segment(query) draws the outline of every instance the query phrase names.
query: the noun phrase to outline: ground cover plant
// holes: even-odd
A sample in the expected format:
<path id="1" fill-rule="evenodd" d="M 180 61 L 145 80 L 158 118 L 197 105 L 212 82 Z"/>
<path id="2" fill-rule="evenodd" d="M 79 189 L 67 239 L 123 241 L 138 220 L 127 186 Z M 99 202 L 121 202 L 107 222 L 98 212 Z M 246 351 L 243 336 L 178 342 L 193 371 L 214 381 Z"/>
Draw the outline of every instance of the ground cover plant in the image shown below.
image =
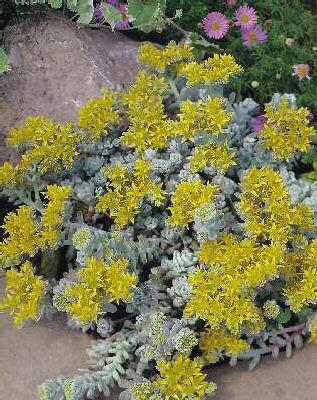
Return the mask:
<path id="1" fill-rule="evenodd" d="M 260 106 L 250 98 L 235 103 L 235 95 L 225 87 L 231 78 L 243 74 L 243 69 L 230 54 L 215 54 L 202 61 L 196 61 L 190 45 L 171 42 L 163 50 L 145 42 L 140 49 L 139 59 L 144 66 L 127 92 L 115 92 L 104 89 L 100 97 L 90 100 L 79 109 L 77 123 L 58 123 L 44 116 L 29 116 L 22 125 L 9 131 L 7 145 L 17 148 L 22 155 L 16 164 L 5 163 L 0 168 L 1 194 L 17 207 L 5 216 L 2 226 L 3 238 L 0 244 L 0 263 L 5 275 L 4 297 L 1 302 L 0 310 L 9 312 L 16 326 L 21 327 L 30 320 L 36 321 L 58 311 L 66 313 L 70 326 L 99 335 L 88 350 L 90 362 L 87 372 L 77 376 L 53 378 L 39 385 L 39 399 L 44 400 L 79 400 L 109 395 L 115 383 L 123 389 L 121 397 L 134 400 L 163 399 L 207 399 L 216 391 L 215 384 L 206 380 L 204 367 L 222 360 L 235 365 L 239 359 L 248 359 L 252 370 L 266 353 L 276 357 L 282 349 L 289 357 L 294 347 L 300 348 L 306 339 L 317 341 L 316 291 L 317 283 L 317 240 L 316 236 L 317 184 L 298 179 L 293 171 L 298 165 L 300 154 L 309 152 L 314 133 L 308 109 L 296 106 L 295 95 L 275 95 L 260 114 Z"/>

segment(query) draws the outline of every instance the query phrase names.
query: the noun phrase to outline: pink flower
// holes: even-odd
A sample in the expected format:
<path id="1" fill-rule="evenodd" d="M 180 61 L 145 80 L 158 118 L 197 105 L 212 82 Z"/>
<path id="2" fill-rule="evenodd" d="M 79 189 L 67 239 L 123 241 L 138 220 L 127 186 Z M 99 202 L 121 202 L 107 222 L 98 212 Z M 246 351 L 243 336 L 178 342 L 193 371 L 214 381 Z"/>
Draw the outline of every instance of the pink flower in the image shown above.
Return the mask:
<path id="1" fill-rule="evenodd" d="M 238 8 L 235 13 L 235 26 L 239 26 L 243 29 L 247 29 L 252 27 L 256 24 L 257 20 L 256 10 L 252 7 L 246 6 L 248 5 L 243 5 Z"/>
<path id="2" fill-rule="evenodd" d="M 298 77 L 299 80 L 310 79 L 309 72 L 310 74 L 310 68 L 308 64 L 298 64 L 293 67 L 293 71 L 292 76 L 294 76 Z"/>
<path id="3" fill-rule="evenodd" d="M 206 18 L 204 18 L 202 22 L 203 28 L 205 32 L 208 37 L 216 39 L 220 39 L 224 37 L 228 31 L 229 29 L 229 22 L 228 20 L 222 13 L 218 12 L 212 12 L 208 14 Z"/>
<path id="4" fill-rule="evenodd" d="M 258 25 L 253 26 L 253 27 L 245 29 L 242 30 L 242 36 L 243 44 L 247 47 L 252 47 L 258 44 L 263 43 L 267 40 L 267 33 Z"/>
<path id="5" fill-rule="evenodd" d="M 254 133 L 258 133 L 262 130 L 264 125 L 267 120 L 266 116 L 264 115 L 260 115 L 256 117 L 251 119 L 250 128 L 251 126 L 251 131 Z"/>
<path id="6" fill-rule="evenodd" d="M 118 10 L 122 15 L 122 20 L 116 22 L 116 29 L 120 30 L 124 30 L 129 28 L 130 27 L 130 23 L 129 18 L 127 14 L 128 10 L 127 9 L 127 5 L 122 3 L 119 3 L 116 8 L 118 9 Z"/>

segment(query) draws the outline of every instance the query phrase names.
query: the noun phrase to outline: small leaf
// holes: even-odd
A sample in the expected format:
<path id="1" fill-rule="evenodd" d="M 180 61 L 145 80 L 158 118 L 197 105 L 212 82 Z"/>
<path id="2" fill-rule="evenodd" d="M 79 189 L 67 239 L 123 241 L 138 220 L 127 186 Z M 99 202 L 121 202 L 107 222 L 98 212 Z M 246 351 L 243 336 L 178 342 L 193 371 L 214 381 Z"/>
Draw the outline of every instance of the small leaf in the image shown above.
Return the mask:
<path id="1" fill-rule="evenodd" d="M 230 358 L 229 365 L 232 367 L 236 366 L 237 364 L 238 359 L 236 358 L 238 357 L 234 356 Z"/>
<path id="2" fill-rule="evenodd" d="M 282 325 L 285 324 L 290 321 L 290 320 L 292 316 L 291 312 L 289 308 L 285 308 L 287 309 L 282 310 L 279 314 L 276 319 L 277 322 Z"/>
<path id="3" fill-rule="evenodd" d="M 93 5 L 93 0 L 78 0 L 77 5 L 75 9 L 75 11 L 79 16 L 78 21 L 76 22 L 83 24 L 88 24 L 91 22 L 93 15 L 94 8 Z"/>
<path id="4" fill-rule="evenodd" d="M 256 367 L 260 361 L 261 357 L 262 356 L 258 354 L 253 357 L 253 358 L 249 363 L 249 371 L 253 371 Z"/>
<path id="5" fill-rule="evenodd" d="M 1 46 L 0 48 L 0 74 L 1 74 L 10 70 L 9 60 L 7 55 L 5 51 Z"/>
<path id="6" fill-rule="evenodd" d="M 291 343 L 287 343 L 286 348 L 286 357 L 289 358 L 292 356 L 292 345 Z"/>
<path id="7" fill-rule="evenodd" d="M 296 334 L 294 338 L 294 344 L 297 349 L 300 349 L 303 345 L 303 339 L 301 335 L 300 334 Z"/>
<path id="8" fill-rule="evenodd" d="M 133 26 L 136 28 L 138 28 L 146 33 L 148 33 L 155 29 L 159 28 L 164 22 L 163 18 L 165 14 L 166 6 L 166 0 L 128 0 L 128 13 L 131 18 L 132 16 Z"/>
<path id="9" fill-rule="evenodd" d="M 58 9 L 62 6 L 63 2 L 63 0 L 49 0 L 49 2 L 48 2 L 50 6 L 54 9 Z"/>
<path id="10" fill-rule="evenodd" d="M 121 21 L 123 16 L 122 15 L 115 7 L 104 3 L 102 6 L 102 8 L 103 16 L 105 20 L 111 27 L 114 32 L 115 28 L 116 22 Z"/>
<path id="11" fill-rule="evenodd" d="M 275 359 L 277 359 L 279 355 L 279 352 L 280 350 L 278 346 L 277 346 L 273 348 L 272 353 L 272 357 Z"/>

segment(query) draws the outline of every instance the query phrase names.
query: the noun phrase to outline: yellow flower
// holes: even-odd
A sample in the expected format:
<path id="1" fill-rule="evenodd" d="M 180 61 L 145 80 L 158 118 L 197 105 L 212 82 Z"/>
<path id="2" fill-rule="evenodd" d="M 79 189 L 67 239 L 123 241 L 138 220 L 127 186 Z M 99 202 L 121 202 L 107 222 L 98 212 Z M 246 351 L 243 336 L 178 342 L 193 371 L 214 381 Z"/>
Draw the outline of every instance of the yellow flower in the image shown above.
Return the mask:
<path id="1" fill-rule="evenodd" d="M 171 216 L 168 218 L 167 223 L 172 226 L 185 226 L 189 223 L 194 221 L 195 211 L 200 207 L 208 203 L 211 203 L 218 191 L 218 187 L 209 183 L 205 185 L 198 178 L 197 180 L 182 182 L 176 185 L 175 191 L 172 196 L 172 206 L 169 208 L 171 212 Z"/>
<path id="2" fill-rule="evenodd" d="M 192 48 L 185 44 L 176 44 L 175 42 L 171 41 L 162 49 L 157 48 L 152 44 L 148 42 L 143 43 L 139 49 L 139 54 L 138 58 L 139 62 L 147 64 L 151 68 L 156 69 L 160 71 L 164 71 L 168 67 L 186 60 L 192 59 L 193 55 Z"/>
<path id="3" fill-rule="evenodd" d="M 265 106 L 265 113 L 266 121 L 263 128 L 259 134 L 259 137 L 262 141 L 264 147 L 272 151 L 277 159 L 288 159 L 293 156 L 295 152 L 299 151 L 304 152 L 308 152 L 312 138 L 314 134 L 314 128 L 309 126 L 309 119 L 307 118 L 310 113 L 308 109 L 302 107 L 298 109 L 288 103 L 287 99 L 282 99 L 278 107 L 270 104 Z"/>
<path id="4" fill-rule="evenodd" d="M 306 242 L 303 248 L 300 248 L 292 252 L 285 253 L 285 267 L 283 270 L 286 280 L 286 285 L 284 289 L 284 294 L 291 308 L 295 312 L 299 312 L 304 306 L 317 302 L 317 294 L 316 290 L 317 286 L 317 267 L 316 263 L 317 257 L 317 239 L 315 239 L 310 243 Z"/>
<path id="5" fill-rule="evenodd" d="M 207 321 L 212 329 L 225 325 L 232 334 L 239 334 L 242 327 L 249 325 L 261 327 L 264 323 L 263 318 L 253 301 L 256 289 L 279 275 L 280 271 L 280 265 L 283 260 L 283 247 L 271 245 L 272 246 L 259 245 L 253 240 L 247 239 L 240 241 L 229 233 L 215 240 L 204 243 L 199 252 L 199 260 L 207 266 L 200 268 L 189 276 L 189 282 L 192 287 L 192 291 L 184 312 L 186 317 L 197 317 Z"/>
<path id="6" fill-rule="evenodd" d="M 78 153 L 77 146 L 82 140 L 82 136 L 74 131 L 71 123 L 62 124 L 58 124 L 49 118 L 39 116 L 37 117 L 28 117 L 25 121 L 24 126 L 12 129 L 9 133 L 7 141 L 9 145 L 16 146 L 22 146 L 26 148 L 26 152 L 22 156 L 19 165 L 22 170 L 26 171 L 34 165 L 38 165 L 41 172 L 45 173 L 49 171 L 59 171 L 65 168 L 70 168 L 73 164 L 74 160 Z"/>
<path id="7" fill-rule="evenodd" d="M 21 179 L 20 170 L 19 172 L 18 166 L 14 166 L 11 164 L 7 162 L 4 163 L 4 164 L 0 166 L 0 186 L 14 186 L 20 183 Z"/>
<path id="8" fill-rule="evenodd" d="M 284 244 L 290 240 L 295 229 L 313 230 L 313 212 L 309 207 L 301 203 L 296 206 L 292 205 L 289 193 L 279 173 L 266 166 L 259 169 L 255 167 L 251 168 L 244 176 L 241 183 L 242 193 L 238 207 L 243 213 L 245 222 L 245 226 L 250 236 L 255 238 L 257 237 Z"/>
<path id="9" fill-rule="evenodd" d="M 68 298 L 68 302 L 65 306 L 66 311 L 72 318 L 77 319 L 83 324 L 96 320 L 103 310 L 103 306 L 107 303 L 114 301 L 119 302 L 120 300 L 127 301 L 131 299 L 132 295 L 131 290 L 135 287 L 136 279 L 136 275 L 127 272 L 128 260 L 121 258 L 107 265 L 103 260 L 90 257 L 87 261 L 85 267 L 78 272 L 79 282 L 66 287 L 64 294 L 64 298 Z"/>
<path id="10" fill-rule="evenodd" d="M 36 217 L 35 212 L 31 206 L 22 206 L 18 208 L 17 212 L 11 212 L 7 214 L 3 225 L 4 233 L 4 239 L 0 244 L 0 263 L 6 266 L 18 263 L 21 257 L 25 255 L 33 256 L 37 253 L 39 249 L 43 249 L 47 247 L 56 245 L 60 235 L 60 230 L 66 205 L 66 202 L 72 188 L 55 185 L 51 185 L 47 187 L 45 198 L 50 201 L 44 210 L 40 222 Z"/>
<path id="11" fill-rule="evenodd" d="M 37 252 L 38 238 L 37 225 L 34 216 L 34 212 L 32 208 L 27 206 L 20 206 L 16 212 L 11 212 L 6 215 L 3 226 L 4 232 L 4 238 L 0 245 L 0 263 L 9 266 L 19 262 L 20 257 L 27 254 L 32 256 Z"/>
<path id="12" fill-rule="evenodd" d="M 206 380 L 207 375 L 202 372 L 203 364 L 199 357 L 192 360 L 186 356 L 178 355 L 174 360 L 170 361 L 161 360 L 157 364 L 157 368 L 161 376 L 153 384 L 163 395 L 164 400 L 175 399 L 204 399 L 209 395 L 213 394 L 216 388 L 214 384 L 210 384 Z"/>
<path id="13" fill-rule="evenodd" d="M 222 328 L 211 329 L 210 327 L 201 334 L 199 346 L 202 351 L 204 359 L 209 362 L 213 363 L 218 361 L 220 356 L 222 358 L 222 352 L 229 356 L 235 356 L 248 350 L 250 346 L 248 342 L 240 338 L 240 336 L 233 334 Z"/>
<path id="14" fill-rule="evenodd" d="M 192 172 L 197 172 L 205 167 L 215 167 L 217 172 L 223 174 L 227 171 L 227 169 L 236 164 L 234 160 L 234 152 L 229 149 L 224 145 L 216 144 L 211 143 L 211 144 L 196 147 L 193 155 L 190 159 L 190 164 Z"/>
<path id="15" fill-rule="evenodd" d="M 281 310 L 281 309 L 275 300 L 269 300 L 265 302 L 263 306 L 263 314 L 266 318 L 274 320 L 272 319 L 274 319 L 278 316 Z"/>
<path id="16" fill-rule="evenodd" d="M 14 317 L 14 323 L 17 327 L 21 327 L 26 320 L 37 320 L 40 312 L 40 307 L 45 291 L 45 287 L 46 285 L 42 278 L 42 277 L 34 275 L 32 264 L 27 260 L 21 267 L 20 271 L 13 269 L 7 271 L 6 275 L 5 292 L 5 296 L 0 306 L 0 311 L 10 310 L 10 314 Z"/>
<path id="17" fill-rule="evenodd" d="M 195 61 L 189 62 L 183 65 L 179 70 L 179 74 L 185 76 L 187 79 L 187 85 L 190 86 L 205 84 L 221 83 L 223 84 L 228 82 L 231 76 L 239 74 L 243 72 L 243 68 L 239 65 L 231 55 L 223 54 L 215 54 L 206 60 L 202 64 Z"/>
<path id="18" fill-rule="evenodd" d="M 160 184 L 154 183 L 150 176 L 151 162 L 143 160 L 136 160 L 134 172 L 129 172 L 126 166 L 115 165 L 106 169 L 106 173 L 112 181 L 112 186 L 107 193 L 99 197 L 98 202 L 95 209 L 100 212 L 104 212 L 110 211 L 110 216 L 115 219 L 115 224 L 121 228 L 134 221 L 135 215 L 139 213 L 140 207 L 145 196 L 148 196 L 154 200 L 155 204 L 159 205 L 163 199 L 163 192 Z"/>
<path id="19" fill-rule="evenodd" d="M 175 123 L 175 135 L 179 135 L 183 138 L 187 140 L 193 141 L 198 133 L 207 133 L 216 135 L 222 133 L 225 126 L 230 122 L 232 114 L 224 110 L 224 100 L 217 97 L 213 98 L 209 98 L 207 101 L 200 100 L 196 102 L 192 102 L 188 99 L 180 104 L 179 121 Z"/>
<path id="20" fill-rule="evenodd" d="M 79 128 L 82 128 L 87 130 L 93 140 L 98 140 L 103 134 L 107 134 L 107 131 L 111 125 L 119 124 L 119 112 L 115 109 L 116 101 L 116 93 L 112 92 L 107 89 L 103 89 L 102 96 L 97 98 L 88 100 L 79 110 L 78 115 L 78 120 L 77 124 Z"/>
<path id="21" fill-rule="evenodd" d="M 57 242 L 60 235 L 60 229 L 63 219 L 63 215 L 65 211 L 68 199 L 72 191 L 70 187 L 55 185 L 48 185 L 45 194 L 45 199 L 49 201 L 42 215 L 41 224 L 42 228 L 40 233 L 40 237 L 39 239 L 41 247 L 52 246 L 56 245 Z"/>
<path id="22" fill-rule="evenodd" d="M 127 114 L 130 120 L 130 128 L 122 135 L 122 142 L 128 146 L 134 148 L 139 154 L 148 148 L 162 149 L 166 147 L 170 138 L 174 135 L 173 128 L 173 122 L 168 119 L 164 111 L 162 94 L 167 90 L 168 86 L 164 79 L 151 75 L 142 70 L 137 76 L 135 82 L 130 88 L 129 93 L 122 93 L 122 97 L 121 102 L 123 106 L 127 107 Z"/>

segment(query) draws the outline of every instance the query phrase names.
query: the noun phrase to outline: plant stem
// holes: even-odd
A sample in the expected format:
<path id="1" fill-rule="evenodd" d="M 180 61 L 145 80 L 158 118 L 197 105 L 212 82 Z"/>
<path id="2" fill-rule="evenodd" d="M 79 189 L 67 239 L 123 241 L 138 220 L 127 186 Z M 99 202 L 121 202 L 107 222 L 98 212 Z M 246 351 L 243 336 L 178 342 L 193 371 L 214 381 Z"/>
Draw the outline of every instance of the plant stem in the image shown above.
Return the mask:
<path id="1" fill-rule="evenodd" d="M 181 33 L 186 39 L 189 34 L 189 32 L 184 29 L 176 23 L 171 19 L 167 17 L 166 16 L 165 21 L 172 26 Z"/>

